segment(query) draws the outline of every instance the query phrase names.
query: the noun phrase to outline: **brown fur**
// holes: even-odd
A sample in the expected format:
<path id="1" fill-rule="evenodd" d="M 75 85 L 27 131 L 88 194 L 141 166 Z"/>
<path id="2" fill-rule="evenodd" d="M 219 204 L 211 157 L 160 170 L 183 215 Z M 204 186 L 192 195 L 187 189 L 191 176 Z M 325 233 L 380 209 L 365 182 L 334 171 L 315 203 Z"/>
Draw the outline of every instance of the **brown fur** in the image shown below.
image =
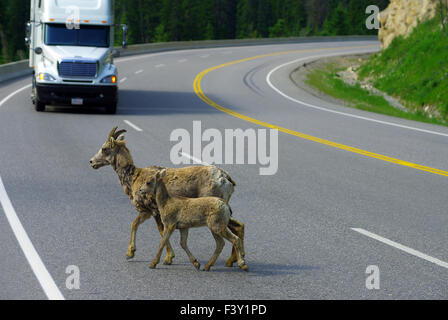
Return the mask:
<path id="1" fill-rule="evenodd" d="M 139 191 L 140 187 L 165 168 L 156 166 L 145 168 L 139 168 L 135 166 L 122 134 L 126 130 L 116 131 L 116 126 L 110 133 L 108 138 L 96 155 L 90 161 L 92 168 L 98 169 L 104 166 L 111 165 L 117 174 L 124 191 L 129 197 L 139 213 L 131 225 L 131 239 L 126 255 L 128 259 L 134 258 L 136 248 L 136 236 L 138 228 L 142 223 L 153 216 L 161 235 L 163 234 L 164 227 L 160 217 L 155 199 L 151 195 L 140 196 Z M 170 193 L 176 196 L 183 196 L 193 198 L 208 196 L 214 196 L 222 198 L 228 203 L 234 190 L 235 183 L 225 171 L 214 166 L 195 166 L 177 169 L 167 168 L 165 182 Z M 230 230 L 243 241 L 244 237 L 244 224 L 232 218 L 229 223 Z M 165 264 L 171 264 L 175 254 L 169 242 L 167 242 L 167 254 L 164 261 Z M 232 266 L 237 259 L 235 246 L 231 255 L 226 262 L 226 266 Z"/>
<path id="2" fill-rule="evenodd" d="M 149 194 L 155 197 L 156 201 L 164 227 L 164 232 L 156 256 L 149 266 L 154 269 L 159 262 L 161 254 L 170 237 L 175 229 L 179 229 L 181 234 L 181 246 L 186 252 L 190 260 L 198 270 L 201 266 L 189 250 L 187 245 L 188 231 L 191 228 L 207 226 L 210 230 L 216 241 L 216 248 L 214 253 L 205 267 L 205 271 L 209 271 L 216 261 L 222 251 L 224 244 L 224 238 L 231 242 L 236 249 L 238 260 L 238 265 L 244 270 L 249 270 L 242 255 L 242 241 L 235 235 L 227 229 L 230 220 L 231 210 L 227 202 L 220 198 L 216 197 L 210 197 L 192 198 L 175 196 L 171 196 L 168 191 L 163 180 L 168 170 L 164 169 L 139 189 L 142 196 Z"/>

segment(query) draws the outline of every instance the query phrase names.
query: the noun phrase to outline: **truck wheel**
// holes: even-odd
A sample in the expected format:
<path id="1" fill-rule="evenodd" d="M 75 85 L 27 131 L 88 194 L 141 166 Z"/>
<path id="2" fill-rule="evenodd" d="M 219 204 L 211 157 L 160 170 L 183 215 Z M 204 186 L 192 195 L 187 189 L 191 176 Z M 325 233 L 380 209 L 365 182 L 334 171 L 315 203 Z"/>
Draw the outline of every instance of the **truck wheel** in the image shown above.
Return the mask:
<path id="1" fill-rule="evenodd" d="M 46 105 L 38 100 L 36 98 L 35 105 L 35 109 L 36 111 L 41 112 L 45 111 L 45 107 Z"/>
<path id="2" fill-rule="evenodd" d="M 39 101 L 37 91 L 37 87 L 35 83 L 35 80 L 33 80 L 33 95 L 32 100 L 36 111 L 41 112 L 45 111 L 45 106 L 46 106 L 44 102 Z"/>
<path id="3" fill-rule="evenodd" d="M 116 114 L 117 108 L 117 103 L 113 103 L 113 104 L 106 106 L 106 113 L 109 114 Z"/>

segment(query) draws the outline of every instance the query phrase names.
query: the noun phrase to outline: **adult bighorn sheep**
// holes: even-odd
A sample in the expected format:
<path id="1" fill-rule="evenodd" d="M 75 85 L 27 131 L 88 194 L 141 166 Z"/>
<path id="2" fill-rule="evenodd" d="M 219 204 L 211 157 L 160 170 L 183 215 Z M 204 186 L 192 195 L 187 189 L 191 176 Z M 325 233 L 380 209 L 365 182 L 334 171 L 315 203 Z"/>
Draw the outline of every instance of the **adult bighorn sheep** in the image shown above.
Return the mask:
<path id="1" fill-rule="evenodd" d="M 211 196 L 222 198 L 227 204 L 234 190 L 235 183 L 225 171 L 215 166 L 195 166 L 176 169 L 157 166 L 139 168 L 135 166 L 129 150 L 126 146 L 123 134 L 126 130 L 117 131 L 118 127 L 114 127 L 110 133 L 106 141 L 98 152 L 90 161 L 91 167 L 96 170 L 110 164 L 118 176 L 124 192 L 128 195 L 139 214 L 131 224 L 131 238 L 126 255 L 128 259 L 133 259 L 136 249 L 136 234 L 139 226 L 150 217 L 154 216 L 159 232 L 163 236 L 164 228 L 155 199 L 149 194 L 143 197 L 138 196 L 140 187 L 162 170 L 166 168 L 166 176 L 164 180 L 168 190 L 173 196 L 181 196 L 191 198 Z M 244 242 L 244 224 L 231 218 L 228 225 L 229 229 Z M 163 263 L 170 265 L 175 255 L 169 241 L 166 245 L 167 253 Z M 236 249 L 233 245 L 232 254 L 226 261 L 226 266 L 231 267 L 238 259 Z M 241 252 L 244 256 L 244 246 Z"/>
<path id="2" fill-rule="evenodd" d="M 206 266 L 204 270 L 209 271 L 214 264 L 224 248 L 224 238 L 232 243 L 236 249 L 238 266 L 247 272 L 248 268 L 242 255 L 242 241 L 236 235 L 229 231 L 228 226 L 232 212 L 227 202 L 220 198 L 216 197 L 206 197 L 194 198 L 178 197 L 170 195 L 162 179 L 166 176 L 166 169 L 164 169 L 140 188 L 140 194 L 143 196 L 150 194 L 155 198 L 164 227 L 163 235 L 156 256 L 149 266 L 154 269 L 159 262 L 163 249 L 168 242 L 175 229 L 179 229 L 181 236 L 180 244 L 187 254 L 192 264 L 199 270 L 200 264 L 190 251 L 187 245 L 188 232 L 190 228 L 194 228 L 207 226 L 215 239 L 216 245 L 216 249 Z"/>

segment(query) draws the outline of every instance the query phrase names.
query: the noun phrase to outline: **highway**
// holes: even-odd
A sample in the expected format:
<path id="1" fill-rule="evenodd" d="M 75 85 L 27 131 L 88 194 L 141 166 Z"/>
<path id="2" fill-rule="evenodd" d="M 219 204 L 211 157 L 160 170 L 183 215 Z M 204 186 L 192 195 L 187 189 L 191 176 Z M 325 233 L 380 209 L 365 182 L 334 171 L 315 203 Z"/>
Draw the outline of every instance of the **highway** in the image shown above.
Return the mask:
<path id="1" fill-rule="evenodd" d="M 379 43 L 372 41 L 337 41 L 188 50 L 119 58 L 120 101 L 117 115 L 105 115 L 101 110 L 48 107 L 45 113 L 35 112 L 30 100 L 30 77 L 0 84 L 0 299 L 362 299 L 448 299 L 448 207 L 447 203 L 448 171 L 448 128 L 375 114 L 324 101 L 296 87 L 288 76 L 298 65 L 318 57 L 379 51 Z M 210 273 L 194 269 L 179 244 L 179 232 L 174 233 L 171 242 L 177 255 L 172 266 L 160 264 L 153 271 L 149 267 L 161 239 L 153 219 L 140 226 L 135 258 L 128 261 L 125 256 L 130 236 L 130 224 L 137 214 L 110 166 L 92 171 L 88 162 L 105 141 L 114 125 L 127 130 L 126 142 L 138 167 L 156 165 L 174 167 L 169 155 L 175 143 L 169 139 L 175 129 L 193 130 L 193 121 L 201 121 L 202 130 L 211 129 L 278 129 L 278 169 L 274 175 L 260 175 L 258 164 L 218 164 L 238 183 L 230 202 L 235 218 L 245 223 L 245 250 L 250 272 L 223 266 L 231 250 L 229 242 Z M 204 266 L 216 244 L 207 228 L 190 230 L 189 248 Z M 79 289 L 67 287 L 67 266 L 76 266 L 80 271 Z M 369 266 L 377 266 L 379 288 L 368 288 Z"/>

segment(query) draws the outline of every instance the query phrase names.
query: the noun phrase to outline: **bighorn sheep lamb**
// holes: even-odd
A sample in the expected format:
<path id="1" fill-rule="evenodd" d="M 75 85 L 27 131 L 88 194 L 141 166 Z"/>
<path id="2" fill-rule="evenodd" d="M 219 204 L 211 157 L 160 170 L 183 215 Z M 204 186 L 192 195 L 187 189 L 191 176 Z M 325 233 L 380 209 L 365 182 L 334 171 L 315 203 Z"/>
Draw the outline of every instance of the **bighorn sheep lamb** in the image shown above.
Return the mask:
<path id="1" fill-rule="evenodd" d="M 168 191 L 163 180 L 166 175 L 166 169 L 163 169 L 141 187 L 140 190 L 141 195 L 151 195 L 155 198 L 160 214 L 161 219 L 164 225 L 164 232 L 156 256 L 149 266 L 154 269 L 159 262 L 163 249 L 168 242 L 175 229 L 179 229 L 181 237 L 180 244 L 187 254 L 192 264 L 199 270 L 200 264 L 190 251 L 187 245 L 188 232 L 190 228 L 207 226 L 210 230 L 216 241 L 216 247 L 215 251 L 205 267 L 205 271 L 209 271 L 216 261 L 223 249 L 225 244 L 223 238 L 227 239 L 236 248 L 237 260 L 238 266 L 247 272 L 249 266 L 247 266 L 242 255 L 242 240 L 227 229 L 231 214 L 231 210 L 229 206 L 223 199 L 216 197 L 211 197 L 191 198 L 171 196 Z"/>
<path id="2" fill-rule="evenodd" d="M 155 200 L 152 196 L 139 197 L 137 193 L 142 185 L 164 168 L 156 166 L 145 168 L 137 168 L 126 145 L 123 134 L 126 130 L 116 131 L 118 127 L 114 127 L 110 133 L 106 141 L 98 152 L 90 161 L 91 167 L 95 170 L 110 164 L 117 174 L 124 191 L 129 197 L 139 213 L 131 226 L 131 239 L 126 255 L 128 259 L 133 258 L 136 250 L 136 234 L 139 226 L 153 215 L 161 235 L 163 235 L 163 227 Z M 210 196 L 221 197 L 227 204 L 234 190 L 235 183 L 225 171 L 214 166 L 195 166 L 177 169 L 166 168 L 166 185 L 170 193 L 176 196 L 183 196 L 191 198 Z M 229 223 L 229 229 L 244 242 L 244 224 L 232 218 Z M 164 260 L 164 264 L 171 264 L 175 254 L 168 240 L 167 245 L 167 254 Z M 226 266 L 231 267 L 237 260 L 236 248 L 233 247 L 231 256 L 226 260 Z"/>

